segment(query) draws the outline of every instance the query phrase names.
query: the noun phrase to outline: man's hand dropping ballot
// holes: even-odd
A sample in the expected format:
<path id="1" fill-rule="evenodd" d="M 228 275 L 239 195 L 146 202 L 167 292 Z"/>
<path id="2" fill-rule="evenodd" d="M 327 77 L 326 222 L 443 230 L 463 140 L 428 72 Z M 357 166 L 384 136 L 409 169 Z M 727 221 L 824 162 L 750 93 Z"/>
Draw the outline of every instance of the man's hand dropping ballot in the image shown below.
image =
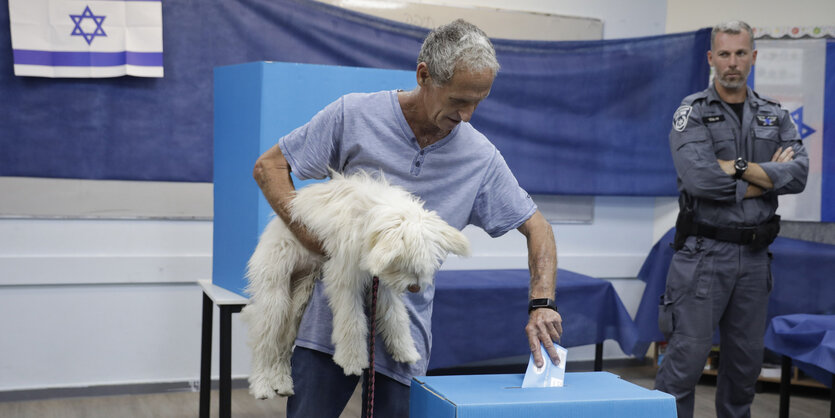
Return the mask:
<path id="1" fill-rule="evenodd" d="M 562 387 L 564 383 L 565 368 L 567 353 L 566 349 L 556 344 L 553 345 L 556 350 L 559 358 L 559 364 L 554 364 L 551 360 L 544 346 L 540 344 L 540 348 L 544 361 L 543 367 L 537 367 L 535 363 L 533 355 L 531 355 L 529 361 L 522 385 L 522 388 L 549 387 Z"/>

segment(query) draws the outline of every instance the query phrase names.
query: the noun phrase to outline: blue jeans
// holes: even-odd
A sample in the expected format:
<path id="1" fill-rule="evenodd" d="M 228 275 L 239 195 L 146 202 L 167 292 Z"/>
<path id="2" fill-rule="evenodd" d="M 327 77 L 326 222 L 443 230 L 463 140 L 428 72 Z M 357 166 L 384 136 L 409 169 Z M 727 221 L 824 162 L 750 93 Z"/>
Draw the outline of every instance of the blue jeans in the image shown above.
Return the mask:
<path id="1" fill-rule="evenodd" d="M 330 354 L 296 346 L 291 361 L 295 395 L 288 398 L 287 405 L 287 418 L 329 417 L 338 418 L 350 399 L 359 381 L 359 376 L 352 375 L 346 376 L 341 367 L 334 363 Z M 400 418 L 409 416 L 409 387 L 379 373 L 375 373 L 374 417 L 385 418 Z M 366 388 L 363 384 L 363 416 L 365 416 L 366 396 Z"/>

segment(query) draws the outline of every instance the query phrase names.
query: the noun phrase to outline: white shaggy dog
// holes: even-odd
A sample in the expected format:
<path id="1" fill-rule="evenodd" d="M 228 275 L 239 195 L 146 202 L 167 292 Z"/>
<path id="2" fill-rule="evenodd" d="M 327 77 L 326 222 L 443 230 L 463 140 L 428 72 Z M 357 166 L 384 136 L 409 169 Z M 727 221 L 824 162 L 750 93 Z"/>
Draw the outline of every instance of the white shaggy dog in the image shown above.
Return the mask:
<path id="1" fill-rule="evenodd" d="M 288 396 L 293 394 L 290 359 L 300 320 L 312 292 L 315 280 L 321 276 L 333 315 L 332 341 L 335 347 L 334 360 L 347 374 L 361 375 L 368 366 L 367 319 L 364 313 L 364 303 L 373 275 L 380 279 L 376 325 L 388 351 L 396 361 L 413 363 L 420 359 L 410 332 L 408 315 L 401 296 L 410 286 L 423 288 L 432 281 L 435 273 L 448 253 L 469 255 L 469 243 L 463 234 L 443 221 L 436 213 L 425 210 L 422 202 L 402 188 L 390 185 L 384 179 L 361 172 L 350 177 L 331 172 L 331 181 L 311 185 L 299 190 L 291 203 L 291 217 L 320 239 L 328 258 L 309 252 L 296 238 L 280 218 L 275 218 L 267 225 L 249 262 L 247 276 L 250 302 L 241 315 L 249 326 L 249 343 L 253 353 L 249 393 L 258 398 L 271 398 L 276 394 Z"/>

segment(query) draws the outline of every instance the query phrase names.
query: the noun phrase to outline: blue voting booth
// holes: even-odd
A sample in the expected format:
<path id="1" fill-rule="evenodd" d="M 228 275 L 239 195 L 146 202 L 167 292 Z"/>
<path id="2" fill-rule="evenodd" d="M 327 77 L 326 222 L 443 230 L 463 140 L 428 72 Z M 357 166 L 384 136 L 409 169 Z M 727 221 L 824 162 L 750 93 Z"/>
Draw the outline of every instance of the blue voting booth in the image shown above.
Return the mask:
<path id="1" fill-rule="evenodd" d="M 200 416 L 208 416 L 210 406 L 212 329 L 214 304 L 220 309 L 219 398 L 219 416 L 231 417 L 231 315 L 241 311 L 248 301 L 244 292 L 246 264 L 257 243 L 260 233 L 274 214 L 252 177 L 253 166 L 259 156 L 277 143 L 279 138 L 305 123 L 321 109 L 342 95 L 353 92 L 369 92 L 391 89 L 410 89 L 416 82 L 414 72 L 287 63 L 256 62 L 214 68 L 214 147 L 213 172 L 214 183 L 213 264 L 212 280 L 199 281 L 203 291 L 200 396 Z M 306 183 L 293 178 L 296 188 L 303 187 Z"/>
<path id="2" fill-rule="evenodd" d="M 413 88 L 416 82 L 415 72 L 409 71 L 271 62 L 256 62 L 214 68 L 214 219 L 212 284 L 244 296 L 246 264 L 257 243 L 258 236 L 274 213 L 251 176 L 254 164 L 261 154 L 276 144 L 278 139 L 306 122 L 320 110 L 341 96 L 348 93 Z M 305 184 L 294 179 L 297 189 Z"/>

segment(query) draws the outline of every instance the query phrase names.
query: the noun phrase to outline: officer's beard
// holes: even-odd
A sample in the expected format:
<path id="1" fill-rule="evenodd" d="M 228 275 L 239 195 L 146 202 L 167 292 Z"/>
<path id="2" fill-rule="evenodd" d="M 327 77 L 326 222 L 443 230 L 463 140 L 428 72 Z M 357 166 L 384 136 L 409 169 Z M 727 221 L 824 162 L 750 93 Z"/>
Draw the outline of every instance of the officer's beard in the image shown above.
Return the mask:
<path id="1" fill-rule="evenodd" d="M 724 74 L 720 74 L 718 70 L 714 66 L 713 72 L 719 84 L 723 87 L 727 89 L 735 90 L 744 87 L 746 84 L 749 73 L 742 74 L 738 71 L 739 77 L 733 81 L 725 79 L 727 72 Z"/>

